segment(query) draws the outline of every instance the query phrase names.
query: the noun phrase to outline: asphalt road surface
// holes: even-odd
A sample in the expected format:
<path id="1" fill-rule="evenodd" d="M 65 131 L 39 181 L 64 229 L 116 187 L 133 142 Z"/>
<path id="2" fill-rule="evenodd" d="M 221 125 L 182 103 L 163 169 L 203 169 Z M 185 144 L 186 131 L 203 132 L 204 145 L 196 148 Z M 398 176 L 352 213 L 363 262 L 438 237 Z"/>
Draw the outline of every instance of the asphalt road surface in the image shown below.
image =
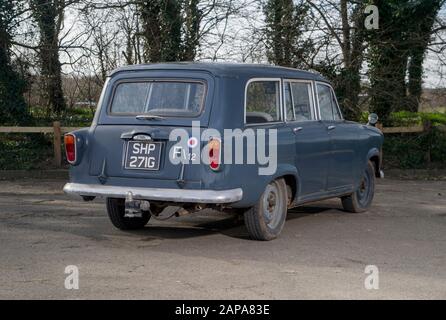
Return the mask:
<path id="1" fill-rule="evenodd" d="M 446 181 L 402 181 L 386 179 L 379 181 L 373 208 L 368 213 L 354 214 L 343 212 L 339 200 L 329 200 L 290 210 L 284 230 L 280 238 L 270 242 L 258 242 L 249 240 L 243 224 L 232 216 L 216 212 L 207 212 L 161 222 L 152 219 L 143 231 L 125 232 L 114 229 L 106 216 L 104 203 L 99 200 L 87 203 L 70 199 L 62 193 L 63 180 L 24 179 L 12 181 L 0 181 L 0 299 L 81 299 L 85 298 L 168 299 L 395 299 L 446 299 Z M 65 282 L 65 268 L 70 265 L 77 266 L 79 273 L 79 289 L 65 289 Z M 380 289 L 366 289 L 365 283 L 371 283 L 365 271 L 367 265 L 377 266 Z"/>

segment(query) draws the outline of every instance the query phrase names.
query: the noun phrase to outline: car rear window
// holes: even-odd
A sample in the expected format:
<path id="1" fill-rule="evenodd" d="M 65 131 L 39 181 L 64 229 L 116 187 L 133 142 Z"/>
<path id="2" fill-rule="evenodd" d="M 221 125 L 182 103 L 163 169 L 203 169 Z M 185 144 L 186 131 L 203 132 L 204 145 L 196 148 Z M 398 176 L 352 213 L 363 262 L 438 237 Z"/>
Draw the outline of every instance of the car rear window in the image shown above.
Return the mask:
<path id="1" fill-rule="evenodd" d="M 201 82 L 167 81 L 160 81 L 131 82 L 125 82 L 118 84 L 115 90 L 110 110 L 112 114 L 134 114 L 136 115 L 149 114 L 164 116 L 197 116 L 201 112 L 204 100 L 205 90 L 205 84 Z"/>

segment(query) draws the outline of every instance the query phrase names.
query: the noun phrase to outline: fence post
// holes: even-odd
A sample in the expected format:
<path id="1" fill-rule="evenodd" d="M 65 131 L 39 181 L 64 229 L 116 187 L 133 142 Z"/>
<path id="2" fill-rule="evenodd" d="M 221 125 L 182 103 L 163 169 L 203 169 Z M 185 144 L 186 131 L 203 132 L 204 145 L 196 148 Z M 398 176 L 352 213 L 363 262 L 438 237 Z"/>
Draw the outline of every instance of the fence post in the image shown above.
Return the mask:
<path id="1" fill-rule="evenodd" d="M 61 126 L 59 121 L 54 121 L 53 124 L 54 138 L 53 142 L 54 152 L 54 164 L 56 167 L 60 167 L 62 162 L 61 147 L 62 142 L 61 139 Z"/>
<path id="2" fill-rule="evenodd" d="M 432 137 L 430 134 L 432 130 L 432 124 L 430 120 L 426 120 L 423 122 L 423 126 L 424 132 L 425 132 L 429 135 L 428 138 L 428 148 L 426 156 L 426 160 L 427 164 L 430 164 L 431 162 L 431 157 L 432 141 Z"/>

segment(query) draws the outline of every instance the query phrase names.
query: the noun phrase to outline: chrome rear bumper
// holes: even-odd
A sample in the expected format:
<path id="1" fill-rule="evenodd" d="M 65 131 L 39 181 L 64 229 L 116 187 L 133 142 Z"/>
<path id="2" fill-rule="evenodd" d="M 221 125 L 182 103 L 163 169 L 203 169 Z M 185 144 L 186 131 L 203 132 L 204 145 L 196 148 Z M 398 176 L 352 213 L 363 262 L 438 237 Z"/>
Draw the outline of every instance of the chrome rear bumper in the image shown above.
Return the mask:
<path id="1" fill-rule="evenodd" d="M 204 190 L 182 189 L 150 188 L 115 186 L 110 186 L 91 184 L 67 183 L 62 190 L 69 195 L 86 196 L 91 196 L 125 198 L 129 191 L 131 192 L 134 199 L 145 200 L 153 200 L 179 202 L 198 203 L 211 203 L 215 204 L 230 203 L 236 202 L 242 199 L 243 193 L 242 189 L 240 188 L 225 190 Z"/>

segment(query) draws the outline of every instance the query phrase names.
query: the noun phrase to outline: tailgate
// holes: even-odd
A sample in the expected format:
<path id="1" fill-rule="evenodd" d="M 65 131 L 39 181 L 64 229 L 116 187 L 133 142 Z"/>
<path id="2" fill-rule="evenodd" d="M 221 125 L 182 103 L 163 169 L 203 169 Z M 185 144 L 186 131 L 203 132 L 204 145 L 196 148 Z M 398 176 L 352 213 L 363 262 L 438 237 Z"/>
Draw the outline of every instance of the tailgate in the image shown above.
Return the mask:
<path id="1" fill-rule="evenodd" d="M 169 151 L 176 141 L 169 141 L 169 133 L 176 127 L 158 126 L 160 127 L 148 126 L 108 125 L 100 125 L 96 127 L 90 147 L 94 151 L 90 153 L 90 164 L 89 175 L 98 176 L 105 172 L 108 177 L 146 178 L 174 180 L 179 178 L 181 168 L 181 164 L 173 164 L 169 159 Z M 149 141 L 134 140 L 133 137 L 139 138 L 137 136 L 150 137 Z M 184 128 L 190 133 L 190 128 Z"/>

